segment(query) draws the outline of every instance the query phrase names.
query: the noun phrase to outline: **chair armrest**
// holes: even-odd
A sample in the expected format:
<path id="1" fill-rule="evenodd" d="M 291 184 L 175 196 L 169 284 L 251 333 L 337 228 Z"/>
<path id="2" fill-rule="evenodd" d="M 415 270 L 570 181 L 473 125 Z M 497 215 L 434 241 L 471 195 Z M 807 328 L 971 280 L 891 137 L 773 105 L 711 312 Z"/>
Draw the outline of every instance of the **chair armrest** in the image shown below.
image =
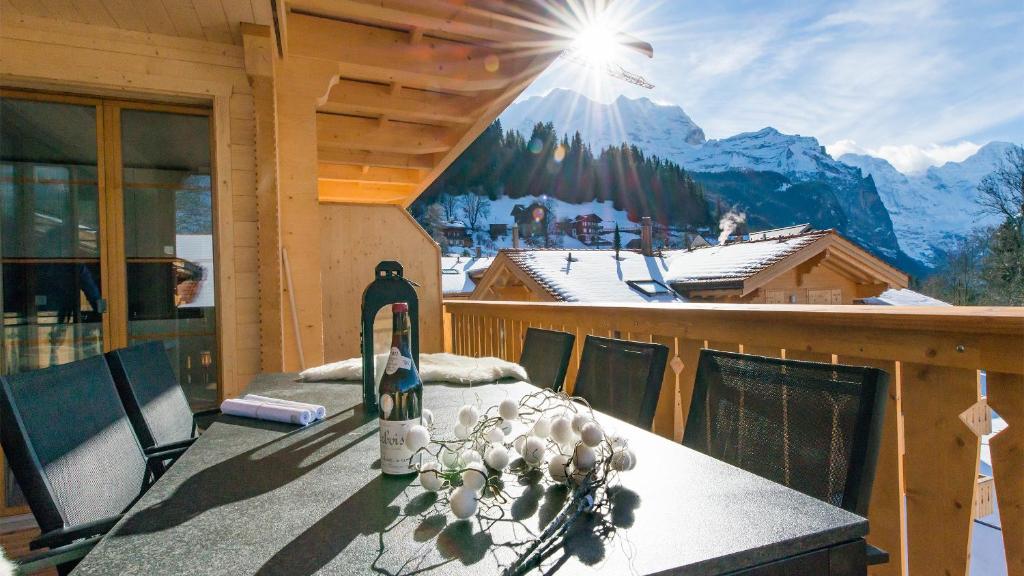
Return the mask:
<path id="1" fill-rule="evenodd" d="M 31 554 L 14 559 L 17 565 L 16 573 L 20 575 L 33 574 L 49 568 L 53 568 L 85 557 L 102 538 L 102 535 L 96 535 L 85 539 L 76 541 L 66 545 L 40 552 Z"/>
<path id="2" fill-rule="evenodd" d="M 866 545 L 867 559 L 867 563 L 869 566 L 885 564 L 889 563 L 889 555 L 886 551 L 869 544 Z"/>
<path id="3" fill-rule="evenodd" d="M 113 516 L 74 526 L 56 529 L 43 534 L 30 543 L 30 549 L 51 548 L 64 545 L 80 539 L 105 534 L 121 519 L 122 515 Z"/>
<path id="4" fill-rule="evenodd" d="M 188 448 L 195 441 L 195 437 L 183 440 L 159 445 L 144 449 L 144 454 L 147 456 L 158 453 L 173 450 L 180 448 Z"/>

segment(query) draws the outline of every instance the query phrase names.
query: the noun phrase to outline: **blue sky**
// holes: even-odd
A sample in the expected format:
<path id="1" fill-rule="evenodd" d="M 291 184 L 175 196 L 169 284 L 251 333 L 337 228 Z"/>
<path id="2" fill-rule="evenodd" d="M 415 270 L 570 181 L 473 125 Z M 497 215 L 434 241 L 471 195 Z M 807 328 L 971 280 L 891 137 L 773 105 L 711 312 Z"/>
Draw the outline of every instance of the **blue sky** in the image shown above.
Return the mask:
<path id="1" fill-rule="evenodd" d="M 1022 143 L 1024 133 L 1024 0 L 863 0 L 847 2 L 616 0 L 610 7 L 623 31 L 651 42 L 656 53 L 653 60 L 630 54 L 622 63 L 657 85 L 650 91 L 609 79 L 593 80 L 593 74 L 561 59 L 528 88 L 523 97 L 545 93 L 555 87 L 574 88 L 597 100 L 609 101 L 621 94 L 680 105 L 711 139 L 772 126 L 784 132 L 817 137 L 834 155 L 853 150 L 887 158 L 899 169 L 911 173 L 948 160 L 961 160 L 989 141 L 1000 140 Z"/>

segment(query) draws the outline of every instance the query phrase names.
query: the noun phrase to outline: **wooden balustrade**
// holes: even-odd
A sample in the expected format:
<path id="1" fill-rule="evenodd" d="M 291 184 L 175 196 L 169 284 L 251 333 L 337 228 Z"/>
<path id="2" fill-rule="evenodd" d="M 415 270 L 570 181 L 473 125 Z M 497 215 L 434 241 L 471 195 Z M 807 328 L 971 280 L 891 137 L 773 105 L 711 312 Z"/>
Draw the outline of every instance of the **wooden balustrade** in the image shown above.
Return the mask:
<path id="1" fill-rule="evenodd" d="M 456 353 L 518 360 L 525 331 L 529 326 L 573 332 L 577 337 L 566 385 L 571 392 L 585 336 L 590 334 L 664 343 L 671 351 L 654 424 L 654 432 L 679 441 L 688 411 L 699 349 L 707 347 L 773 356 L 876 366 L 891 374 L 889 401 L 869 517 L 872 543 L 890 552 L 889 564 L 872 568 L 871 574 L 965 574 L 968 570 L 973 513 L 991 510 L 991 479 L 978 478 L 980 436 L 990 430 L 989 406 L 1007 422 L 1007 428 L 991 439 L 995 486 L 1010 576 L 1024 576 L 1024 310 L 1007 308 L 908 308 L 865 306 L 726 305 L 722 304 L 606 305 L 462 301 L 445 301 L 446 315 L 450 315 L 450 350 Z M 987 398 L 980 395 L 980 374 L 987 375 Z"/>

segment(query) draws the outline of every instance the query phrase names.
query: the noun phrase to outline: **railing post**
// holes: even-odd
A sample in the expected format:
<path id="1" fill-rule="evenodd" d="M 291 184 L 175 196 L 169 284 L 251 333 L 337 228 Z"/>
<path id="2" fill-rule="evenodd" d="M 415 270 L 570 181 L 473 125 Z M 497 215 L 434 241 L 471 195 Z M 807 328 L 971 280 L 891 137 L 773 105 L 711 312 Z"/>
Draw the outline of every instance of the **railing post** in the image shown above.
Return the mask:
<path id="1" fill-rule="evenodd" d="M 872 576 L 890 575 L 899 576 L 904 573 L 904 565 L 906 518 L 903 505 L 904 491 L 904 479 L 902 445 L 902 413 L 900 372 L 895 362 L 858 357 L 841 357 L 837 360 L 842 364 L 877 367 L 889 373 L 888 399 L 885 409 L 883 429 L 868 515 L 870 526 L 869 542 L 889 553 L 889 563 L 870 567 L 869 572 Z"/>
<path id="2" fill-rule="evenodd" d="M 997 500 L 1009 576 L 1024 576 L 1024 375 L 1017 374 L 987 373 L 987 390 L 988 404 L 1005 422 L 1007 427 L 991 438 L 990 445 Z"/>
<path id="3" fill-rule="evenodd" d="M 969 553 L 973 523 L 972 505 L 978 472 L 980 440 L 958 416 L 979 400 L 977 371 L 903 362 L 901 368 L 905 440 L 904 470 L 905 474 L 908 538 L 908 566 L 910 574 L 966 574 L 969 567 Z"/>

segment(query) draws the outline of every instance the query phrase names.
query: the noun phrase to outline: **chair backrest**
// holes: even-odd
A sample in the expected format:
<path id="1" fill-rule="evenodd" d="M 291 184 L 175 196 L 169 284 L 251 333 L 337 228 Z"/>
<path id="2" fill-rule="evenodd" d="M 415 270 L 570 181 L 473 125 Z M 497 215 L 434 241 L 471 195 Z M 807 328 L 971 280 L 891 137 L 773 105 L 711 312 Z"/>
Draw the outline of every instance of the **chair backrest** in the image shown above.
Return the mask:
<path id="1" fill-rule="evenodd" d="M 857 514 L 866 516 L 878 453 L 888 386 L 888 374 L 876 368 L 778 359 L 705 349 L 701 351 L 690 409 L 683 437 L 684 445 Z"/>
<path id="2" fill-rule="evenodd" d="M 606 338 L 588 335 L 585 341 L 573 394 L 587 400 L 591 407 L 647 430 L 651 429 L 664 375 L 669 350 L 664 345 Z"/>
<path id="3" fill-rule="evenodd" d="M 555 391 L 562 391 L 570 358 L 572 353 L 575 340 L 575 335 L 569 333 L 535 328 L 528 328 L 526 333 L 519 364 L 525 368 L 531 383 L 537 386 L 548 388 Z"/>
<path id="4" fill-rule="evenodd" d="M 123 512 L 142 492 L 148 477 L 145 457 L 122 406 L 108 368 L 102 357 L 97 356 L 72 363 L 0 378 L 0 440 L 11 468 L 43 532 L 106 518 Z"/>
<path id="5" fill-rule="evenodd" d="M 190 439 L 194 432 L 194 421 L 191 409 L 171 365 L 162 342 L 154 341 L 108 352 L 106 358 L 126 412 L 144 448 Z"/>

